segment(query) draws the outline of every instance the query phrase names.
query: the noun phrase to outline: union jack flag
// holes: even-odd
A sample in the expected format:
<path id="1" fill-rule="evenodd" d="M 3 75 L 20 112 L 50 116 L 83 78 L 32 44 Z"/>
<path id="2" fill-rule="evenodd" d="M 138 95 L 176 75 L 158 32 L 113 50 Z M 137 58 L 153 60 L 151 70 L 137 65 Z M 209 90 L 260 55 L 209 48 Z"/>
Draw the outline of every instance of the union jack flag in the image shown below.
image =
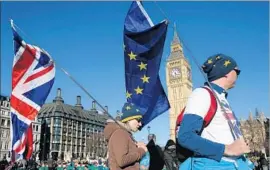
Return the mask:
<path id="1" fill-rule="evenodd" d="M 28 153 L 30 148 L 30 157 L 32 153 L 33 140 L 32 135 L 32 123 L 35 119 L 40 109 L 44 103 L 53 85 L 55 76 L 55 66 L 53 61 L 49 54 L 44 50 L 36 46 L 31 45 L 26 43 L 20 36 L 17 32 L 15 28 L 12 19 L 11 21 L 11 27 L 13 32 L 14 48 L 14 57 L 12 73 L 12 90 L 10 103 L 11 119 L 11 136 L 12 146 L 13 160 L 16 159 L 22 158 L 22 154 L 24 153 L 26 147 L 28 147 Z M 16 155 L 16 158 L 13 156 Z"/>

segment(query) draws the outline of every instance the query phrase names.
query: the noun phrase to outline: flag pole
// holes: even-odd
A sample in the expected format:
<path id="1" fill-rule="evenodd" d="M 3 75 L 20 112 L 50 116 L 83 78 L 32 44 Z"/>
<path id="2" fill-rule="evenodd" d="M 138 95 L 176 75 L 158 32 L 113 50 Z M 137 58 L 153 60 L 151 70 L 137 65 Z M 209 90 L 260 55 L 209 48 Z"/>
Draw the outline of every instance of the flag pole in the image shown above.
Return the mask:
<path id="1" fill-rule="evenodd" d="M 55 63 L 57 62 L 51 57 L 52 60 L 56 67 L 60 68 L 62 72 L 68 76 L 72 81 L 84 91 L 87 95 L 89 97 L 96 102 L 99 107 L 107 114 L 109 115 L 109 117 L 115 121 L 115 120 L 108 112 L 94 97 L 79 83 L 78 82 L 75 78 L 72 77 L 74 76 L 70 76 L 72 75 L 68 73 L 63 67 L 59 66 L 59 63 Z M 21 29 L 14 23 L 12 19 L 10 19 L 11 23 L 11 25 L 17 28 L 22 32 L 23 32 L 22 29 Z M 38 60 L 34 55 L 33 57 L 37 60 Z M 43 48 L 42 50 L 45 52 L 46 52 Z M 24 34 L 26 35 L 25 32 Z M 50 56 L 48 53 L 47 54 Z M 27 37 L 29 37 L 28 35 Z"/>
<path id="2" fill-rule="evenodd" d="M 70 78 L 78 87 L 86 93 L 88 97 L 96 102 L 96 103 L 109 117 L 111 119 L 123 129 L 127 129 L 123 127 L 109 112 L 94 98 L 80 83 L 70 74 L 62 67 L 57 63 L 56 62 L 50 55 L 51 54 L 47 53 L 43 48 L 42 50 L 48 54 L 53 62 L 54 64 L 55 62 L 55 67 L 56 67 L 60 68 L 62 72 Z M 17 28 L 27 37 L 30 37 L 25 33 L 23 33 L 25 32 L 21 30 L 23 29 L 21 29 L 14 23 L 12 19 L 10 19 L 11 25 Z M 31 55 L 37 60 L 38 60 L 35 56 Z"/>

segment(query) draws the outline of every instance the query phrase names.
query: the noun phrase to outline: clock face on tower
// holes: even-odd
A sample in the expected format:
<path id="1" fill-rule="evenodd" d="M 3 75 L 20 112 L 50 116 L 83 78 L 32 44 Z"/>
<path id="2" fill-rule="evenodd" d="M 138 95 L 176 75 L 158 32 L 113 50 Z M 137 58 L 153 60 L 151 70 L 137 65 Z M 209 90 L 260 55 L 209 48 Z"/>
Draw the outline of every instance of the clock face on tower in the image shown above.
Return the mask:
<path id="1" fill-rule="evenodd" d="M 170 72 L 171 77 L 176 78 L 181 76 L 181 73 L 179 68 L 172 68 Z"/>

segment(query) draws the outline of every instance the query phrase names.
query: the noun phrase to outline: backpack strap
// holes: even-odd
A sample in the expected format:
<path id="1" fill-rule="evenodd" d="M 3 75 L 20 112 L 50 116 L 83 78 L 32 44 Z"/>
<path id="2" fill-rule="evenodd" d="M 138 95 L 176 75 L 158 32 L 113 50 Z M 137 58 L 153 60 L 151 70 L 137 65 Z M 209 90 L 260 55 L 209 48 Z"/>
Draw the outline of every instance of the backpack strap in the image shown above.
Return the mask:
<path id="1" fill-rule="evenodd" d="M 203 88 L 208 91 L 208 92 L 210 96 L 210 106 L 206 115 L 204 118 L 204 122 L 203 126 L 204 128 L 208 126 L 213 118 L 217 110 L 217 101 L 213 93 L 215 93 L 212 90 L 206 87 L 201 87 Z M 177 130 L 177 127 L 180 126 L 183 119 L 184 114 L 185 110 L 186 107 L 184 107 L 179 115 L 178 115 L 176 123 L 176 127 L 175 130 Z"/>
<path id="2" fill-rule="evenodd" d="M 207 90 L 209 92 L 210 96 L 210 103 L 211 101 L 209 109 L 205 117 L 204 118 L 204 128 L 208 126 L 212 120 L 216 113 L 217 109 L 217 101 L 213 93 L 215 93 L 212 90 L 206 87 L 201 87 Z"/>

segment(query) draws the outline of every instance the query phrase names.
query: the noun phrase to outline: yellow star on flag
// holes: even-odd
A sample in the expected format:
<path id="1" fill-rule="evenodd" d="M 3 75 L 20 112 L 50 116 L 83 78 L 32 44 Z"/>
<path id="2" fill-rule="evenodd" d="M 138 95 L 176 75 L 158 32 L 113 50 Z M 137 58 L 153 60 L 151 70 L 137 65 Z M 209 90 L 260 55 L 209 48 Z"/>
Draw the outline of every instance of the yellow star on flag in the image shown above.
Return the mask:
<path id="1" fill-rule="evenodd" d="M 141 79 L 142 79 L 143 83 L 147 83 L 145 82 L 149 83 L 149 78 L 151 77 L 147 77 L 145 74 Z"/>
<path id="2" fill-rule="evenodd" d="M 140 70 L 141 70 L 145 69 L 146 71 L 146 68 L 147 64 L 144 64 L 142 61 L 139 66 L 138 64 L 139 68 L 140 66 Z"/>
<path id="3" fill-rule="evenodd" d="M 130 57 L 130 60 L 136 60 L 136 56 L 138 56 L 131 51 L 131 53 L 127 55 Z"/>
<path id="4" fill-rule="evenodd" d="M 127 100 L 129 98 L 131 98 L 132 94 L 133 93 L 129 93 L 127 90 L 126 95 Z"/>
<path id="5" fill-rule="evenodd" d="M 143 88 L 142 90 L 139 86 L 135 89 L 134 89 L 136 92 L 136 94 L 142 94 Z"/>
<path id="6" fill-rule="evenodd" d="M 130 106 L 126 106 L 126 110 L 130 110 L 132 108 Z"/>
<path id="7" fill-rule="evenodd" d="M 208 65 L 209 64 L 213 63 L 212 59 L 209 59 L 208 61 Z"/>
<path id="8" fill-rule="evenodd" d="M 216 60 L 218 60 L 222 57 L 218 56 L 217 55 Z"/>
<path id="9" fill-rule="evenodd" d="M 226 67 L 231 63 L 230 60 L 226 60 L 224 64 L 225 68 Z"/>

